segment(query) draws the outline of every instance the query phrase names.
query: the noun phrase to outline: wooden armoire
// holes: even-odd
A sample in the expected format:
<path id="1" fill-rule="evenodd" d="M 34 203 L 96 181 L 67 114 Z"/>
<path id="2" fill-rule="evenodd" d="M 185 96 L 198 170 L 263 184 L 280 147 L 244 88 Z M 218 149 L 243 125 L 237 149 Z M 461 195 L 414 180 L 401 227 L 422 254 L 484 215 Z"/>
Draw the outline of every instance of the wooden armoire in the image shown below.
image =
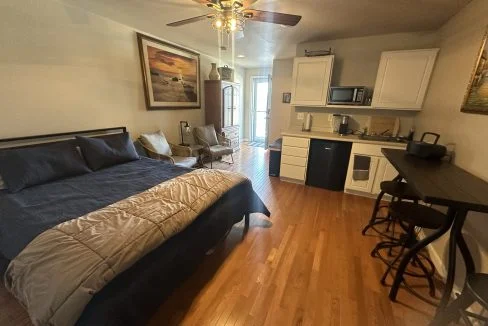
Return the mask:
<path id="1" fill-rule="evenodd" d="M 213 124 L 217 132 L 222 134 L 227 138 L 231 140 L 231 145 L 236 152 L 240 147 L 240 141 L 239 137 L 240 129 L 239 123 L 240 111 L 240 84 L 218 80 L 205 80 L 204 86 L 205 90 L 205 116 L 206 124 Z"/>

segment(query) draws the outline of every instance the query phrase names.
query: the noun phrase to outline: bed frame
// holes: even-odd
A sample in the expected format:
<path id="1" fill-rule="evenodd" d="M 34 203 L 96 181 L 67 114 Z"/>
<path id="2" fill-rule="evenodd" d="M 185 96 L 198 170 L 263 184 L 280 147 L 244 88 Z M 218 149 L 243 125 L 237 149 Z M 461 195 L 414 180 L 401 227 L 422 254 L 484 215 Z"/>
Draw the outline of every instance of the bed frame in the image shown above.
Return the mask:
<path id="1" fill-rule="evenodd" d="M 75 142 L 75 136 L 83 136 L 95 138 L 103 138 L 108 136 L 127 132 L 127 128 L 124 126 L 122 127 L 116 127 L 96 129 L 78 131 L 58 133 L 38 135 L 20 137 L 0 139 L 0 152 L 7 150 L 13 149 L 33 147 L 49 144 L 61 143 L 64 142 Z M 0 254 L 0 275 L 3 275 L 7 267 L 9 261 Z"/>
<path id="2" fill-rule="evenodd" d="M 87 130 L 68 132 L 48 134 L 28 136 L 21 137 L 0 139 L 0 151 L 5 150 L 19 148 L 33 147 L 45 144 L 51 144 L 69 141 L 74 141 L 75 136 L 83 136 L 97 138 L 103 138 L 109 135 L 123 133 L 127 133 L 127 129 L 124 125 L 123 127 L 116 127 L 97 129 Z"/>

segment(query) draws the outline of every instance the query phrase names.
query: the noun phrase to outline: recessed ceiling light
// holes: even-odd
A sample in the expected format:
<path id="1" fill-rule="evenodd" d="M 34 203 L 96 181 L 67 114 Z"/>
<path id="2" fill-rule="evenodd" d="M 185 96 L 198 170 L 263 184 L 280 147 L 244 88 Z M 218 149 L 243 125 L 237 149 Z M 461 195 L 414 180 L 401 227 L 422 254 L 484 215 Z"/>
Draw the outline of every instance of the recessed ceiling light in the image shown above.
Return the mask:
<path id="1" fill-rule="evenodd" d="M 245 58 L 245 55 L 241 54 L 237 55 L 237 58 Z"/>

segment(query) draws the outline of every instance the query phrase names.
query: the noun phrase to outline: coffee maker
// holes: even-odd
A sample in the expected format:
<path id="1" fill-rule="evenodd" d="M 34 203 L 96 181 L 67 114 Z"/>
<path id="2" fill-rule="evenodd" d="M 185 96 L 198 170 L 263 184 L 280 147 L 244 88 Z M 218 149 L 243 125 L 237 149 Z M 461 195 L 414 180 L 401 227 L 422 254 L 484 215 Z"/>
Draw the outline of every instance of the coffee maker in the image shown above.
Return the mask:
<path id="1" fill-rule="evenodd" d="M 349 121 L 349 116 L 345 115 L 342 115 L 341 117 L 341 121 L 339 127 L 339 134 L 342 135 L 346 135 L 349 133 L 349 129 L 348 125 Z"/>

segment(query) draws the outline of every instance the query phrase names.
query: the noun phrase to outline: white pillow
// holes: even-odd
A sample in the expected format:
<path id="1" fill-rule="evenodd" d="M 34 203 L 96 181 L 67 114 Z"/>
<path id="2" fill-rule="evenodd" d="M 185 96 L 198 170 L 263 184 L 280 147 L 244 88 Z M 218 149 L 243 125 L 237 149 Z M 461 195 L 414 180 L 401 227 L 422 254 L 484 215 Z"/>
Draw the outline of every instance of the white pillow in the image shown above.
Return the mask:
<path id="1" fill-rule="evenodd" d="M 6 189 L 6 186 L 1 176 L 0 177 L 0 190 Z"/>
<path id="2" fill-rule="evenodd" d="M 164 134 L 160 131 L 155 133 L 145 134 L 141 134 L 140 139 L 143 145 L 152 151 L 156 153 L 165 155 L 172 156 L 171 148 Z"/>

